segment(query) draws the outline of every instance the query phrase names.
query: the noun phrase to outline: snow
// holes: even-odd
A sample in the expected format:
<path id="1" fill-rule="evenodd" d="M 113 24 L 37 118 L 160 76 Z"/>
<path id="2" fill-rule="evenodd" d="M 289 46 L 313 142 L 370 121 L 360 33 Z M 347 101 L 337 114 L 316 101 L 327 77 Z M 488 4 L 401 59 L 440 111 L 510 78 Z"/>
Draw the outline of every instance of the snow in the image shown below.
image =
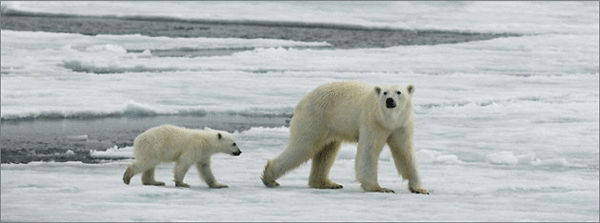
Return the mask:
<path id="1" fill-rule="evenodd" d="M 516 168 L 497 168 L 493 165 L 483 163 L 475 164 L 438 163 L 434 165 L 425 164 L 419 160 L 425 185 L 432 191 L 430 196 L 410 194 L 406 189 L 407 185 L 397 176 L 392 161 L 380 160 L 379 173 L 380 184 L 394 189 L 396 194 L 363 193 L 353 176 L 354 159 L 338 159 L 331 172 L 332 179 L 344 185 L 343 190 L 324 190 L 310 189 L 306 185 L 310 165 L 305 165 L 282 178 L 280 188 L 271 189 L 263 186 L 259 178 L 267 157 L 275 156 L 278 151 L 247 147 L 241 157 L 217 156 L 213 157 L 213 170 L 218 179 L 231 187 L 224 189 L 209 189 L 199 178 L 194 167 L 187 173 L 186 182 L 193 186 L 189 189 L 175 188 L 172 180 L 172 164 L 158 166 L 156 178 L 167 183 L 165 187 L 141 186 L 140 176 L 135 176 L 129 186 L 122 183 L 122 173 L 131 160 L 126 160 L 101 164 L 61 163 L 2 164 L 2 220 L 22 221 L 213 221 L 447 221 L 593 221 L 598 209 L 597 171 L 560 167 L 550 170 L 527 166 Z"/>
<path id="2" fill-rule="evenodd" d="M 128 159 L 97 164 L 42 162 L 1 165 L 1 221 L 599 221 L 599 43 L 597 2 L 381 2 L 370 4 L 335 2 L 188 2 L 177 4 L 162 2 L 3 2 L 3 12 L 9 8 L 41 12 L 75 13 L 85 15 L 148 15 L 200 19 L 257 20 L 337 23 L 381 27 L 455 30 L 478 32 L 518 32 L 526 36 L 463 43 L 428 46 L 403 46 L 380 49 L 321 49 L 329 44 L 260 39 L 169 38 L 134 35 L 90 35 L 1 30 L 1 115 L 3 120 L 26 118 L 41 120 L 54 117 L 77 118 L 85 117 L 246 113 L 255 115 L 292 114 L 295 104 L 314 87 L 332 81 L 354 79 L 372 84 L 391 83 L 413 84 L 416 89 L 414 98 L 416 119 L 415 146 L 422 180 L 430 195 L 411 194 L 396 171 L 388 148 L 379 157 L 379 184 L 395 190 L 395 194 L 364 193 L 354 178 L 354 159 L 357 144 L 343 144 L 330 175 L 332 180 L 345 185 L 341 190 L 310 189 L 307 185 L 310 162 L 282 177 L 280 188 L 266 188 L 259 179 L 267 160 L 277 155 L 287 145 L 289 129 L 257 127 L 233 134 L 244 154 L 238 157 L 219 155 L 213 156 L 213 170 L 217 179 L 230 186 L 226 189 L 209 189 L 201 180 L 193 167 L 184 180 L 193 187 L 188 189 L 174 188 L 171 163 L 158 166 L 156 178 L 166 182 L 166 187 L 142 186 L 138 174 L 129 186 L 122 183 L 122 174 L 131 161 L 132 147 L 111 147 L 104 151 L 92 151 L 91 156 Z M 151 50 L 210 49 L 246 49 L 229 55 L 190 57 L 157 57 Z M 93 136 L 82 133 L 66 137 L 71 140 L 83 140 Z"/>
<path id="3" fill-rule="evenodd" d="M 2 75 L 2 118 L 52 116 L 98 116 L 141 112 L 145 114 L 178 114 L 190 112 L 215 111 L 290 113 L 301 96 L 319 84 L 341 79 L 357 79 L 373 84 L 392 82 L 411 82 L 417 85 L 417 104 L 462 103 L 486 103 L 501 100 L 519 101 L 530 98 L 551 102 L 555 100 L 594 100 L 597 93 L 586 90 L 597 86 L 598 37 L 584 35 L 573 37 L 568 35 L 507 38 L 479 42 L 449 45 L 398 47 L 382 49 L 334 50 L 302 50 L 266 47 L 225 56 L 185 58 L 175 57 L 140 57 L 143 53 L 124 53 L 124 45 L 96 47 L 95 38 L 81 35 L 6 31 L 2 30 L 2 57 L 3 71 L 16 75 Z M 79 36 L 97 51 L 77 50 L 69 45 L 71 36 Z M 47 48 L 34 50 L 24 49 L 20 45 L 44 45 L 43 38 L 54 39 Z M 127 41 L 128 36 L 114 36 L 115 43 Z M 439 92 L 451 90 L 452 94 L 442 97 Z M 558 83 L 567 85 L 559 90 L 553 86 Z M 190 47 L 185 40 L 178 47 Z M 156 44 L 149 37 L 148 45 Z M 559 46 L 555 44 L 564 42 L 569 43 Z M 99 72 L 103 75 L 81 71 Z M 277 79 L 278 85 L 270 84 Z M 536 46 L 540 41 L 546 44 Z M 495 92 L 486 87 L 493 87 Z"/>
<path id="4" fill-rule="evenodd" d="M 116 146 L 113 147 L 108 149 L 104 151 L 101 151 L 91 150 L 89 155 L 95 158 L 134 158 L 133 153 L 133 147 L 127 147 L 119 148 Z"/>
<path id="5" fill-rule="evenodd" d="M 460 161 L 457 155 L 423 149 L 417 151 L 418 162 L 425 186 L 431 191 L 430 195 L 411 194 L 407 189 L 407 183 L 399 177 L 387 149 L 379 160 L 379 184 L 395 190 L 395 194 L 363 193 L 354 177 L 354 156 L 357 144 L 344 144 L 330 174 L 332 180 L 345 185 L 342 190 L 326 190 L 312 189 L 307 186 L 310 161 L 280 179 L 281 186 L 277 188 L 266 188 L 259 179 L 268 158 L 276 156 L 287 143 L 288 128 L 257 128 L 233 134 L 243 152 L 242 156 L 213 155 L 212 169 L 218 180 L 230 186 L 225 189 L 211 189 L 201 181 L 195 168 L 190 168 L 184 181 L 192 186 L 188 189 L 175 188 L 172 175 L 173 163 L 158 165 L 155 178 L 166 183 L 166 187 L 142 186 L 139 175 L 134 176 L 129 186 L 122 183 L 122 174 L 133 159 L 128 159 L 97 164 L 38 162 L 26 164 L 2 164 L 2 220 L 17 221 L 275 221 L 589 221 L 598 218 L 598 167 L 571 165 L 554 161 L 547 164 L 533 154 L 515 155 L 511 152 L 490 153 L 476 162 Z M 132 147 L 115 148 L 104 151 L 91 152 L 93 156 L 114 157 L 132 157 Z"/>
<path id="6" fill-rule="evenodd" d="M 384 27 L 418 29 L 467 30 L 486 32 L 556 33 L 568 33 L 577 32 L 598 33 L 598 3 L 594 2 L 488 2 L 439 2 L 417 1 L 413 2 L 395 1 L 360 2 L 217 2 L 183 2 L 176 4 L 165 2 L 155 2 L 150 4 L 146 2 L 77 2 L 66 4 L 59 1 L 43 2 L 2 1 L 7 11 L 12 9 L 32 12 L 103 16 L 155 16 L 172 17 L 185 19 L 273 21 L 324 23 L 359 25 L 371 27 Z"/>

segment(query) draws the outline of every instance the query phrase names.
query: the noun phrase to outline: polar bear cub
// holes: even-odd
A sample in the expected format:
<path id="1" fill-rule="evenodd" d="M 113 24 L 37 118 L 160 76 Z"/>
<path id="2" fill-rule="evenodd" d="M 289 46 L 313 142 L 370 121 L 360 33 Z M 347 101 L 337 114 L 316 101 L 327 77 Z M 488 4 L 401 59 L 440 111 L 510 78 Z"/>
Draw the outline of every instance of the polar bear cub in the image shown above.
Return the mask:
<path id="1" fill-rule="evenodd" d="M 391 151 L 397 170 L 404 180 L 408 180 L 409 192 L 426 194 L 430 193 L 423 186 L 419 177 L 413 143 L 414 127 L 414 118 L 412 96 L 415 90 L 414 86 L 390 85 L 371 86 L 362 82 L 352 81 L 326 83 L 318 87 L 306 95 L 296 106 L 290 125 L 290 139 L 285 149 L 276 157 L 268 161 L 261 179 L 267 187 L 280 186 L 276 179 L 312 158 L 312 165 L 308 185 L 313 188 L 339 189 L 343 186 L 330 180 L 328 175 L 339 150 L 342 142 L 358 142 L 358 146 L 355 161 L 355 169 L 356 177 L 364 191 L 377 192 L 393 192 L 393 190 L 380 187 L 377 181 L 378 158 L 383 147 L 387 143 Z"/>
<path id="2" fill-rule="evenodd" d="M 228 186 L 217 181 L 212 172 L 210 164 L 212 155 L 216 153 L 224 153 L 238 156 L 242 153 L 235 142 L 234 138 L 231 134 L 221 131 L 188 129 L 171 125 L 161 125 L 147 130 L 135 138 L 134 143 L 134 156 L 136 159 L 133 163 L 129 165 L 123 176 L 123 182 L 128 185 L 132 176 L 143 171 L 142 180 L 143 185 L 151 185 L 162 186 L 166 183 L 154 180 L 154 175 L 155 167 L 161 163 L 171 162 L 175 162 L 174 173 L 174 179 L 176 187 L 188 187 L 190 186 L 182 181 L 184 177 L 191 165 L 195 165 L 202 179 L 207 183 L 210 188 L 227 188 Z"/>

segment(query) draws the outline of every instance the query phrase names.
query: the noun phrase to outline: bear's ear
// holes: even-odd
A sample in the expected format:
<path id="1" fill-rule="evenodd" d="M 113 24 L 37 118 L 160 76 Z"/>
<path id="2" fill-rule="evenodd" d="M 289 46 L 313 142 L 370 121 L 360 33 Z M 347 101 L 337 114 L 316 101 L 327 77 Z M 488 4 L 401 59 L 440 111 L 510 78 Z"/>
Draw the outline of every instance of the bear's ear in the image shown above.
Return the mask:
<path id="1" fill-rule="evenodd" d="M 381 88 L 377 86 L 374 88 L 374 89 L 377 95 L 379 95 L 381 91 Z"/>
<path id="2" fill-rule="evenodd" d="M 218 136 L 218 139 L 221 139 L 222 137 L 222 136 L 219 132 L 217 136 Z"/>
<path id="3" fill-rule="evenodd" d="M 407 89 L 410 95 L 411 94 L 412 95 L 414 93 L 415 89 L 416 88 L 412 85 L 408 85 Z"/>

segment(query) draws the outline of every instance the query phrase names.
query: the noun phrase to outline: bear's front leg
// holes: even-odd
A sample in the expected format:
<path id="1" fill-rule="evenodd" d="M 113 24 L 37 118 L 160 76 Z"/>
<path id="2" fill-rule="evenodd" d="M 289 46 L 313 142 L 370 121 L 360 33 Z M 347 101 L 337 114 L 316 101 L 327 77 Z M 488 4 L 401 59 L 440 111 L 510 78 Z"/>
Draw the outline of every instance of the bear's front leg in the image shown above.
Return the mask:
<path id="1" fill-rule="evenodd" d="M 429 192 L 423 185 L 420 179 L 420 176 L 418 172 L 416 157 L 414 150 L 413 136 L 414 132 L 414 128 L 413 124 L 408 126 L 394 131 L 390 136 L 387 141 L 391 151 L 394 162 L 398 172 L 402 177 L 403 179 L 408 180 L 408 188 L 410 192 L 420 194 L 429 194 Z"/>
<path id="2" fill-rule="evenodd" d="M 364 191 L 369 192 L 377 192 L 394 193 L 394 191 L 387 188 L 383 188 L 379 186 L 377 177 L 378 163 L 378 158 L 382 149 L 384 144 L 382 139 L 377 138 L 369 137 L 369 134 L 365 134 L 361 133 L 357 150 L 357 154 L 355 160 L 355 168 L 356 176 L 357 180 L 361 183 L 361 187 Z"/>
<path id="3" fill-rule="evenodd" d="M 210 188 L 228 188 L 228 185 L 224 184 L 221 183 L 216 180 L 212 172 L 211 167 L 209 162 L 198 162 L 196 165 L 197 168 L 199 173 L 200 173 L 201 177 L 207 184 Z"/>

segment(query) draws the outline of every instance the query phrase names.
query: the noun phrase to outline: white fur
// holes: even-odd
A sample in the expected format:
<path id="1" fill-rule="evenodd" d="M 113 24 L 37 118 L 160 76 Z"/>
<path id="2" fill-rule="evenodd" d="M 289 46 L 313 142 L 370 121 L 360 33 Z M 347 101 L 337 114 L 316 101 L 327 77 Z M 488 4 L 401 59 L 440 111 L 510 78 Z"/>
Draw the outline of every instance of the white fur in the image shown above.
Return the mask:
<path id="1" fill-rule="evenodd" d="M 423 187 L 417 169 L 413 145 L 414 119 L 412 97 L 414 86 L 388 85 L 373 87 L 361 82 L 353 81 L 329 83 L 318 87 L 305 96 L 296 106 L 290 125 L 290 140 L 286 148 L 276 157 L 268 161 L 262 177 L 263 183 L 268 187 L 280 186 L 276 179 L 310 159 L 313 159 L 311 173 L 309 179 L 309 186 L 316 188 L 325 188 L 338 189 L 343 187 L 329 180 L 328 174 L 342 142 L 358 142 L 358 146 L 355 165 L 356 177 L 365 191 L 386 192 L 394 192 L 389 189 L 379 187 L 377 180 L 377 167 L 378 157 L 383 147 L 387 142 L 392 152 L 397 169 L 403 178 L 409 180 L 409 190 L 416 193 L 429 193 Z"/>
<path id="2" fill-rule="evenodd" d="M 237 155 L 241 153 L 232 135 L 226 132 L 209 130 L 196 130 L 179 127 L 171 125 L 163 125 L 161 126 L 152 128 L 139 135 L 134 141 L 134 157 L 137 159 L 127 169 L 123 177 L 124 184 L 129 184 L 131 178 L 138 173 L 143 172 L 142 181 L 143 185 L 164 185 L 164 182 L 159 182 L 154 179 L 154 173 L 155 167 L 161 163 L 170 162 L 176 162 L 174 173 L 176 186 L 190 187 L 182 181 L 186 173 L 192 165 L 196 166 L 201 177 L 211 188 L 223 188 L 228 186 L 218 182 L 213 175 L 210 165 L 210 157 L 216 153 L 223 153 Z"/>

